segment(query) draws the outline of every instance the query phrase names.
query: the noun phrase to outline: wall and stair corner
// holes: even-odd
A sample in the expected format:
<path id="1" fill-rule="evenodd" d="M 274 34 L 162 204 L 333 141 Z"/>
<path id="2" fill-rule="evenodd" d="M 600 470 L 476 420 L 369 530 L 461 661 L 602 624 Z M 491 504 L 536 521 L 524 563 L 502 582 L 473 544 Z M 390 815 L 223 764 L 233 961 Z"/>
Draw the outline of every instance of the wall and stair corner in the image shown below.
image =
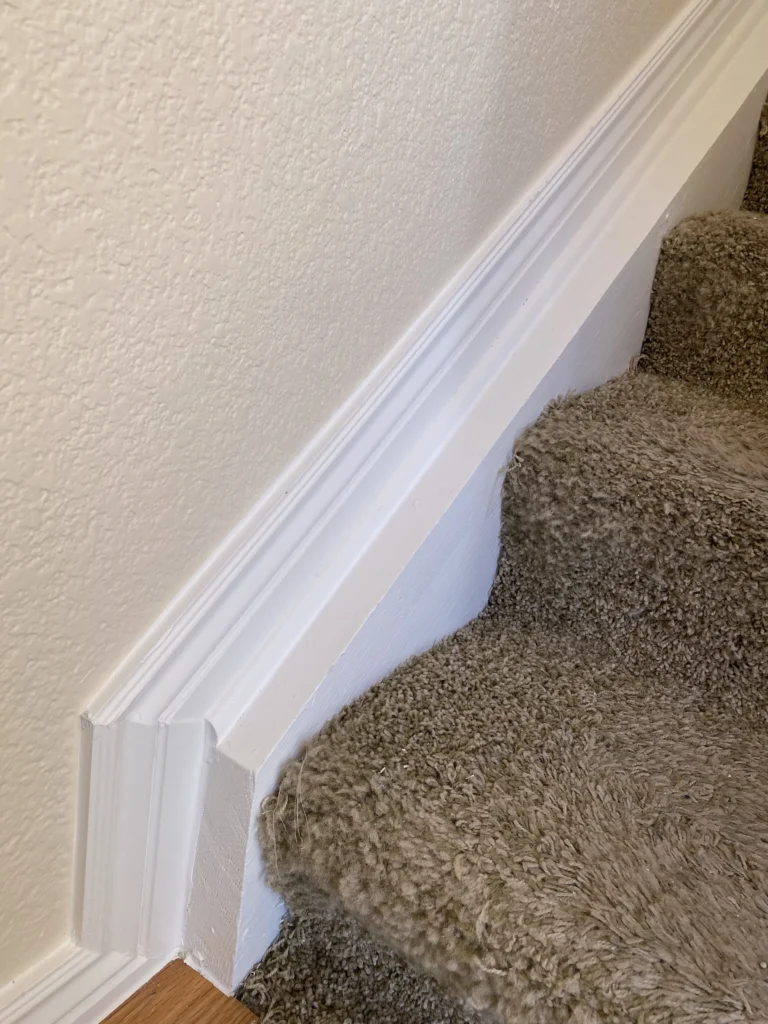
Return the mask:
<path id="1" fill-rule="evenodd" d="M 215 547 L 328 420 L 515 202 L 530 189 L 576 128 L 591 117 L 624 72 L 684 6 L 684 0 L 640 0 L 628 14 L 606 0 L 581 0 L 556 9 L 527 3 L 373 4 L 363 19 L 356 3 L 185 4 L 98 5 L 34 0 L 2 7 L 0 54 L 6 72 L 0 114 L 3 321 L 7 462 L 2 503 L 4 628 L 0 810 L 4 840 L 0 861 L 0 985 L 50 950 L 70 932 L 78 714 Z"/>
<path id="2" fill-rule="evenodd" d="M 491 425 L 494 401 L 486 390 L 478 404 L 478 422 L 455 434 L 446 446 L 448 461 L 474 447 L 491 446 L 389 590 L 376 602 L 356 633 L 323 676 L 324 654 L 318 633 L 303 634 L 304 659 L 263 668 L 269 684 L 254 687 L 234 717 L 224 718 L 215 751 L 211 752 L 185 941 L 190 961 L 225 990 L 232 991 L 274 936 L 284 908 L 265 881 L 257 828 L 262 799 L 273 792 L 281 767 L 335 713 L 396 666 L 468 621 L 484 606 L 496 566 L 502 474 L 516 438 L 554 396 L 589 389 L 624 371 L 640 350 L 647 320 L 650 292 L 662 237 L 680 220 L 702 210 L 739 208 L 752 161 L 756 128 L 768 81 L 763 75 L 740 106 L 712 134 L 719 87 L 697 94 L 702 106 L 687 115 L 691 135 L 670 146 L 667 134 L 658 163 L 649 169 L 645 151 L 629 175 L 618 177 L 625 205 L 591 250 L 587 241 L 583 286 L 604 272 L 604 286 L 582 322 L 574 311 L 575 290 L 566 289 L 559 313 L 550 291 L 536 308 L 540 321 L 531 329 L 514 323 L 521 307 L 513 305 L 505 311 L 505 326 L 520 347 L 550 344 L 553 332 L 563 331 L 553 363 L 526 376 L 525 357 L 496 366 L 499 410 L 498 426 Z M 436 457 L 437 469 L 411 486 L 407 499 L 416 506 L 428 500 L 428 488 L 441 492 L 462 475 Z M 382 549 L 369 562 L 373 573 L 388 551 L 391 565 L 405 546 L 395 513 L 378 538 Z M 354 564 L 351 587 L 322 621 L 353 618 L 354 594 L 369 566 Z M 304 682 L 303 703 L 284 691 L 297 667 Z M 500 326 L 493 320 L 478 332 L 480 337 L 494 336 Z M 458 401 L 453 410 L 455 418 L 472 415 Z M 274 701 L 296 710 L 282 719 Z M 611 232 L 617 244 L 615 263 L 609 257 Z M 512 384 L 526 380 L 517 403 Z M 257 655 L 249 668 L 257 677 L 260 666 Z M 591 210 L 583 227 L 588 237 Z M 766 70 L 759 59 L 755 71 Z"/>
<path id="3" fill-rule="evenodd" d="M 737 205 L 746 179 L 768 52 L 768 4 L 642 0 L 629 12 L 605 0 L 583 0 L 555 9 L 526 3 L 381 5 L 363 22 L 355 4 L 245 6 L 164 8 L 145 3 L 124 12 L 36 0 L 3 9 L 0 49 L 11 73 L 0 101 L 3 339 L 6 353 L 8 466 L 0 515 L 5 546 L 0 791 L 0 984 L 1 1022 L 94 1021 L 180 947 L 222 988 L 231 990 L 271 937 L 279 911 L 260 881 L 251 823 L 282 759 L 349 696 L 474 614 L 484 602 L 496 555 L 499 475 L 515 434 L 555 392 L 590 386 L 622 369 L 639 346 L 659 240 L 670 223 L 697 209 Z"/>
<path id="4" fill-rule="evenodd" d="M 258 836 L 270 883 L 288 902 L 279 937 L 245 979 L 240 997 L 253 1011 L 279 1024 L 364 1020 L 419 1024 L 583 1022 L 760 1021 L 768 1019 L 766 884 L 768 874 L 766 638 L 768 634 L 768 171 L 768 105 L 765 101 L 748 189 L 741 207 L 687 216 L 662 240 L 639 364 L 597 388 L 556 399 L 516 441 L 503 486 L 500 554 L 489 603 L 473 621 L 399 667 L 328 720 L 286 764 L 258 816 Z"/>

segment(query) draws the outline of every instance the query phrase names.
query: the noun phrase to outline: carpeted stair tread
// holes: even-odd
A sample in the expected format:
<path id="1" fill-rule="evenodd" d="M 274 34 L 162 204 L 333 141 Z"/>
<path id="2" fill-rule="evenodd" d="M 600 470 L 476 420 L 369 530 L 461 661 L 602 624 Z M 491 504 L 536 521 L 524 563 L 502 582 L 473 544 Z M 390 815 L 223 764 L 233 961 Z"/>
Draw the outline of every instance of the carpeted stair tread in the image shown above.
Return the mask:
<path id="1" fill-rule="evenodd" d="M 642 361 L 643 368 L 697 385 L 768 416 L 768 217 L 758 213 L 731 211 L 690 218 L 679 225 L 664 241 L 656 273 Z"/>
<path id="2" fill-rule="evenodd" d="M 506 476 L 502 525 L 503 554 L 491 604 L 522 625 L 543 625 L 603 641 L 629 665 L 646 674 L 659 666 L 681 672 L 736 701 L 749 700 L 752 688 L 761 686 L 765 677 L 765 644 L 768 633 L 768 423 L 685 385 L 650 374 L 634 372 L 589 393 L 555 405 L 528 431 L 516 448 L 515 465 Z"/>
<path id="3" fill-rule="evenodd" d="M 768 214 L 768 101 L 762 111 L 752 169 L 745 196 L 742 206 L 743 210 Z"/>
<path id="4" fill-rule="evenodd" d="M 399 956 L 377 943 L 350 917 L 342 912 L 330 910 L 326 913 L 306 913 L 299 917 L 285 916 L 279 938 L 245 980 L 238 997 L 266 1024 L 480 1024 L 481 1018 L 443 992 L 435 980 L 413 969 Z"/>
<path id="5" fill-rule="evenodd" d="M 511 627 L 488 615 L 395 672 L 332 722 L 284 775 L 278 795 L 265 807 L 264 840 L 273 880 L 298 910 L 319 913 L 338 902 L 384 945 L 398 950 L 466 1004 L 506 1021 L 724 1021 L 768 1017 L 768 975 L 760 965 L 768 956 L 768 761 L 763 694 L 742 713 L 673 675 L 638 676 L 604 653 L 582 648 L 568 636 Z"/>

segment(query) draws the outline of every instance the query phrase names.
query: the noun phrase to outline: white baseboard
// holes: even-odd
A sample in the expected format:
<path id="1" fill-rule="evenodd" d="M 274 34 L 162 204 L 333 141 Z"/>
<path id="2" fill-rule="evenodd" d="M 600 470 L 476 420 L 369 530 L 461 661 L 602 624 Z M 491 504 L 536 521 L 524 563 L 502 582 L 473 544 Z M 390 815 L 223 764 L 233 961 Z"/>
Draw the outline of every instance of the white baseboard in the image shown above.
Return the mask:
<path id="1" fill-rule="evenodd" d="M 97 954 L 78 948 L 72 943 L 67 943 L 26 975 L 0 990 L 0 1024 L 98 1024 L 164 966 L 164 962 L 116 953 Z"/>
<path id="2" fill-rule="evenodd" d="M 258 803 L 285 756 L 335 708 L 404 657 L 459 625 L 480 608 L 494 563 L 498 477 L 516 431 L 557 393 L 598 383 L 626 366 L 642 337 L 653 268 L 665 224 L 706 207 L 736 205 L 744 187 L 761 99 L 756 90 L 768 64 L 768 0 L 697 0 L 567 158 L 547 176 L 535 198 L 516 211 L 230 537 L 115 674 L 106 691 L 84 718 L 78 891 L 80 940 L 87 949 L 150 958 L 168 957 L 181 943 L 201 969 L 224 990 L 231 990 L 271 935 L 280 906 L 263 888 L 252 829 Z"/>

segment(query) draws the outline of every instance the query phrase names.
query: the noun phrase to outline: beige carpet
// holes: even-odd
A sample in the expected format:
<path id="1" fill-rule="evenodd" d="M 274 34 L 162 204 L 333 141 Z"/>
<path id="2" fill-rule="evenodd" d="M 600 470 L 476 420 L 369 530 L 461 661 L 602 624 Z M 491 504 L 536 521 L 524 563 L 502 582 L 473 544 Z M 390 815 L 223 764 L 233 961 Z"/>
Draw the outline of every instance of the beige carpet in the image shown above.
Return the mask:
<path id="1" fill-rule="evenodd" d="M 284 771 L 278 793 L 264 807 L 262 840 L 273 884 L 292 908 L 279 940 L 245 982 L 241 998 L 268 1024 L 463 1024 L 483 1020 L 522 1024 L 728 1024 L 768 1021 L 768 221 L 768 136 L 765 118 L 748 197 L 749 211 L 696 217 L 673 231 L 660 256 L 641 370 L 551 407 L 520 441 L 505 486 L 500 564 L 489 606 L 480 618 L 385 679 L 332 721 Z"/>

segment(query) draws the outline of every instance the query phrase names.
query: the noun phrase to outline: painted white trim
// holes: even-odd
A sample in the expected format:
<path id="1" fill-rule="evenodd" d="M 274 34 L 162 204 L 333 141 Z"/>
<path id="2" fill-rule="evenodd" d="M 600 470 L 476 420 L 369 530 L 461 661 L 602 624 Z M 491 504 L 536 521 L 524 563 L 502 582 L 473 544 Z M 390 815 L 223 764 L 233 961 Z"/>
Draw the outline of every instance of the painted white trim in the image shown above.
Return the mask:
<path id="1" fill-rule="evenodd" d="M 98 1024 L 163 967 L 166 961 L 156 961 L 115 953 L 97 954 L 77 948 L 73 943 L 66 943 L 33 970 L 0 990 L 0 1024 Z"/>
<path id="2" fill-rule="evenodd" d="M 247 766 L 263 764 L 324 676 L 505 429 L 525 404 L 765 71 L 768 51 L 768 0 L 696 0 L 587 133 L 548 175 L 540 191 L 520 205 L 205 565 L 118 670 L 83 720 L 83 783 L 79 846 L 80 940 L 89 949 L 161 958 L 180 946 L 207 774 L 219 751 Z M 218 975 L 224 989 L 233 981 Z"/>
<path id="3" fill-rule="evenodd" d="M 311 443 L 236 528 L 119 667 L 90 713 L 94 723 L 113 722 L 129 714 L 138 721 L 153 722 L 189 706 L 194 719 L 213 710 L 221 732 L 235 721 L 240 703 L 225 654 L 241 666 L 241 646 L 254 647 L 252 636 L 241 637 L 257 611 L 261 634 L 265 608 L 294 565 L 314 556 L 316 538 L 353 494 L 369 490 L 371 472 L 423 407 L 443 402 L 442 380 L 458 359 L 471 348 L 474 365 L 493 342 L 482 327 L 502 302 L 512 308 L 529 303 L 530 293 L 566 248 L 572 234 L 604 204 L 605 182 L 613 186 L 625 168 L 646 157 L 649 138 L 674 110 L 675 101 L 710 65 L 738 52 L 743 38 L 766 12 L 765 0 L 695 0 L 673 30 L 563 161 L 543 177 L 547 184 L 531 199 L 518 206 Z M 283 612 L 275 612 L 270 619 L 281 622 Z"/>

